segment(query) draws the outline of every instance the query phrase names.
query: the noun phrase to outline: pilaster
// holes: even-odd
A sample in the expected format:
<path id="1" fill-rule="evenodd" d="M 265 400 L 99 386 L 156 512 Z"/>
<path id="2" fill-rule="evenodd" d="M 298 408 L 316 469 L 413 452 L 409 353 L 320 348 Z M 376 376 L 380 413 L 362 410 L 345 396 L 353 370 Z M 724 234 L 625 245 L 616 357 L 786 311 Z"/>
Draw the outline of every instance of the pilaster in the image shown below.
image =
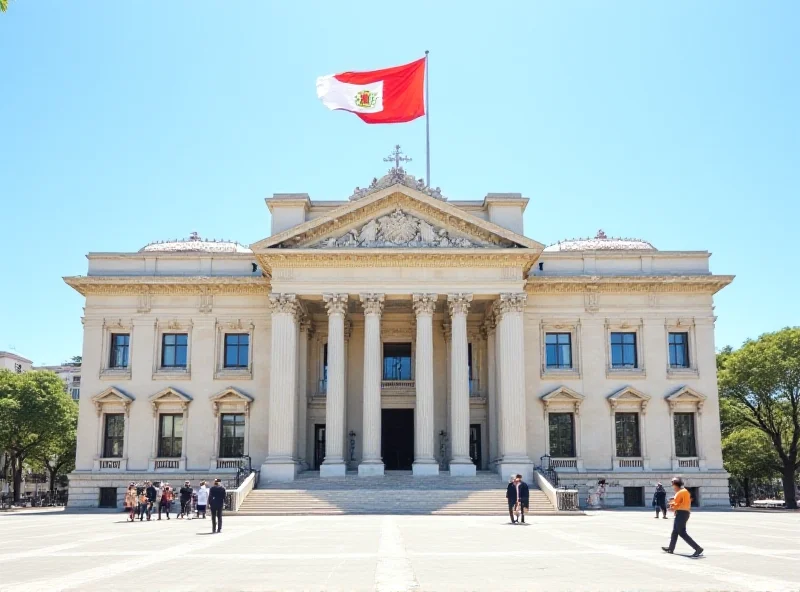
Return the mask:
<path id="1" fill-rule="evenodd" d="M 467 317 L 473 294 L 448 294 L 448 302 L 452 325 L 451 354 L 451 398 L 450 402 L 451 416 L 451 449 L 450 472 L 451 476 L 475 476 L 476 468 L 469 455 L 469 380 L 468 357 Z"/>
<path id="2" fill-rule="evenodd" d="M 321 477 L 331 477 L 344 476 L 346 472 L 344 457 L 345 405 L 345 318 L 348 301 L 348 294 L 323 294 L 328 314 L 328 379 L 326 399 L 326 445 L 325 458 L 320 468 Z"/>
<path id="3" fill-rule="evenodd" d="M 381 344 L 381 317 L 385 295 L 372 293 L 360 295 L 364 310 L 364 354 L 363 377 L 363 416 L 362 437 L 363 447 L 362 460 L 358 468 L 359 476 L 380 476 L 384 474 L 384 464 L 381 457 L 381 389 L 382 367 Z"/>
<path id="4" fill-rule="evenodd" d="M 415 415 L 415 454 L 412 469 L 415 476 L 439 475 L 439 467 L 434 456 L 434 397 L 433 374 L 433 335 L 432 320 L 438 294 L 413 294 L 413 306 L 416 317 L 416 348 L 415 371 L 416 404 Z"/>

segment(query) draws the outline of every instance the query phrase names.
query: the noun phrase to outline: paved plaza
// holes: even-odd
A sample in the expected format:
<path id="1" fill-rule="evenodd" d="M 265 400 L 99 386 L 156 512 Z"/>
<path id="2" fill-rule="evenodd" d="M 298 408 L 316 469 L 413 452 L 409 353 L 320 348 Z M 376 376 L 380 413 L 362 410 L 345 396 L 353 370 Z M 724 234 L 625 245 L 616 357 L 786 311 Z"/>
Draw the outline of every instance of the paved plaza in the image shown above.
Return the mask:
<path id="1" fill-rule="evenodd" d="M 222 534 L 210 535 L 210 520 L 126 523 L 124 513 L 20 513 L 0 515 L 0 591 L 17 592 L 68 590 L 423 590 L 427 591 L 504 590 L 800 590 L 800 514 L 739 512 L 696 512 L 689 524 L 689 531 L 706 550 L 705 558 L 689 559 L 690 549 L 680 542 L 675 557 L 664 554 L 659 547 L 667 543 L 672 521 L 655 520 L 649 512 L 611 511 L 573 517 L 533 517 L 529 526 L 513 526 L 491 517 L 388 516 L 284 517 L 227 517 Z"/>

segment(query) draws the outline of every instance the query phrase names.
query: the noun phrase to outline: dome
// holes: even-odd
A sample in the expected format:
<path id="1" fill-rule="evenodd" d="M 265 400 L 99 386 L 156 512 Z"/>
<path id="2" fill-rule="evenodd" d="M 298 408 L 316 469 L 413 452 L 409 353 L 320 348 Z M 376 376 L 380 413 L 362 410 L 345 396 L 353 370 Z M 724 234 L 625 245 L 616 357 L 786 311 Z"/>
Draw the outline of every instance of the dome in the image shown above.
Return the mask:
<path id="1" fill-rule="evenodd" d="M 558 242 L 545 248 L 544 252 L 584 251 L 597 250 L 646 250 L 653 251 L 657 250 L 652 244 L 644 240 L 631 238 L 622 238 L 608 237 L 603 230 L 599 230 L 596 236 L 593 238 L 571 239 Z"/>
<path id="2" fill-rule="evenodd" d="M 142 248 L 139 252 L 197 252 L 220 253 L 252 253 L 250 249 L 236 242 L 224 240 L 206 239 L 200 237 L 197 232 L 192 232 L 188 238 L 153 242 Z"/>

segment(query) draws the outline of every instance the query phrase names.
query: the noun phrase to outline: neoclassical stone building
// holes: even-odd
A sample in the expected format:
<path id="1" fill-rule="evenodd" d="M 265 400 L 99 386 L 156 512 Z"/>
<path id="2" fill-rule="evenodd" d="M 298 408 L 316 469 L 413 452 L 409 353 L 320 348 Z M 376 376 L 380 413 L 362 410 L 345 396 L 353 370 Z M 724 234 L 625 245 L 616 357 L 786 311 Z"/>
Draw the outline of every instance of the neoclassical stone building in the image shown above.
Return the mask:
<path id="1" fill-rule="evenodd" d="M 609 480 L 612 504 L 649 495 L 656 481 L 681 472 L 697 487 L 702 505 L 727 504 L 727 475 L 722 469 L 715 359 L 713 295 L 733 278 L 711 274 L 706 251 L 659 251 L 645 241 L 605 237 L 564 241 L 546 248 L 523 234 L 523 213 L 529 200 L 518 194 L 490 194 L 478 201 L 450 201 L 395 165 L 389 173 L 344 201 L 312 201 L 307 194 L 277 194 L 266 200 L 272 216 L 271 236 L 246 248 L 232 242 L 190 239 L 150 244 L 136 253 L 90 253 L 88 275 L 64 279 L 86 298 L 77 467 L 71 478 L 70 504 L 92 506 L 119 494 L 129 481 L 146 477 L 174 481 L 212 477 L 235 468 L 243 454 L 261 466 L 261 482 L 293 480 L 299 471 L 319 471 L 320 476 L 378 476 L 389 470 L 407 470 L 421 476 L 448 472 L 452 479 L 482 471 L 531 476 L 535 465 L 553 463 L 564 482 L 584 489 L 601 477 Z"/>

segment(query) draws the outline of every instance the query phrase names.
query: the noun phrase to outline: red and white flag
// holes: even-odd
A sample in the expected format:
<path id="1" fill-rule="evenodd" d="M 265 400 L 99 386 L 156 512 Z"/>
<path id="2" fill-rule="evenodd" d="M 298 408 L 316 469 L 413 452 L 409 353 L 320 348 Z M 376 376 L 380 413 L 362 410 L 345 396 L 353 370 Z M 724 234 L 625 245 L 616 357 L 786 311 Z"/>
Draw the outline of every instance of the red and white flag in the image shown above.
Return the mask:
<path id="1" fill-rule="evenodd" d="M 332 110 L 345 110 L 354 113 L 368 124 L 400 123 L 410 121 L 425 115 L 424 88 L 426 58 L 423 58 L 408 64 L 379 70 L 364 72 L 347 72 L 319 77 L 316 84 L 318 96 L 326 107 Z"/>

